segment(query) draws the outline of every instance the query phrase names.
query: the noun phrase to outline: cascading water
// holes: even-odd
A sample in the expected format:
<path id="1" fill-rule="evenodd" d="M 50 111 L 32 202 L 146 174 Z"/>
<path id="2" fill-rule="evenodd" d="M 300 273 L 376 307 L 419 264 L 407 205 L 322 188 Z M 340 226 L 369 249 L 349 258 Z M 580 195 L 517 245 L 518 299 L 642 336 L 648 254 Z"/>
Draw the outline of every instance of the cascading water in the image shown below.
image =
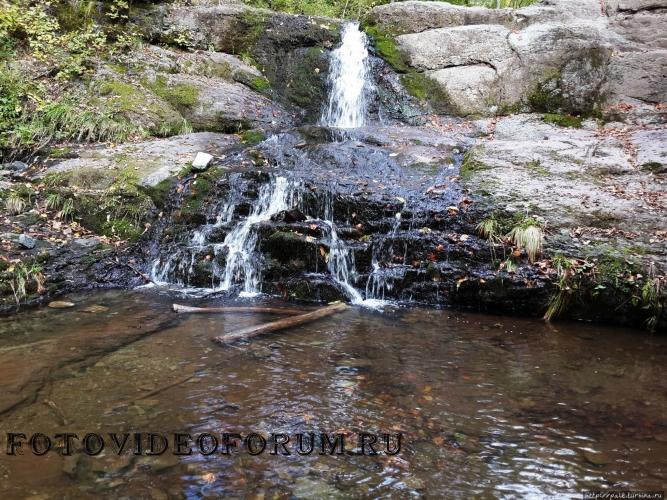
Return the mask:
<path id="1" fill-rule="evenodd" d="M 373 88 L 369 77 L 368 60 L 368 40 L 366 35 L 359 29 L 359 23 L 348 23 L 343 30 L 341 46 L 332 52 L 331 56 L 329 78 L 330 92 L 328 106 L 322 116 L 322 124 L 327 126 L 341 128 L 355 128 L 363 126 L 365 122 L 368 96 Z"/>
<path id="2" fill-rule="evenodd" d="M 214 224 L 205 225 L 193 233 L 186 248 L 172 255 L 164 261 L 158 257 L 151 266 L 151 279 L 157 283 L 165 283 L 174 282 L 180 285 L 187 285 L 189 276 L 193 273 L 195 260 L 211 250 L 213 255 L 213 276 L 211 284 L 212 289 L 225 291 L 231 289 L 236 283 L 243 282 L 243 287 L 240 296 L 251 296 L 260 292 L 261 284 L 262 258 L 257 250 L 258 240 L 256 229 L 257 224 L 269 220 L 274 214 L 292 207 L 296 202 L 298 186 L 284 177 L 276 177 L 262 186 L 252 211 L 247 217 L 236 224 L 221 243 L 209 242 L 209 237 L 216 229 L 231 224 L 240 196 L 238 189 L 232 189 L 225 203 L 220 207 Z M 220 259 L 224 260 L 224 266 L 217 264 Z M 231 186 L 238 186 L 235 181 Z"/>
<path id="3" fill-rule="evenodd" d="M 241 223 L 236 226 L 226 237 L 222 245 L 226 252 L 226 262 L 219 289 L 228 291 L 234 284 L 242 279 L 244 283 L 241 296 L 250 296 L 260 292 L 261 270 L 258 264 L 259 260 L 256 250 L 258 241 L 254 226 L 260 222 L 270 220 L 271 216 L 289 208 L 293 205 L 295 190 L 293 185 L 284 177 L 277 177 L 274 181 L 264 185 L 261 189 L 258 200 L 253 209 L 252 213 Z"/>
<path id="4" fill-rule="evenodd" d="M 393 287 L 393 281 L 401 271 L 394 268 L 384 268 L 380 266 L 381 257 L 385 256 L 385 260 L 391 262 L 394 260 L 394 240 L 400 228 L 401 222 L 401 214 L 400 212 L 395 215 L 394 223 L 390 232 L 373 246 L 372 263 L 372 270 L 368 277 L 365 293 L 368 300 L 384 301 L 387 293 L 391 291 Z M 385 241 L 389 243 L 385 249 Z"/>

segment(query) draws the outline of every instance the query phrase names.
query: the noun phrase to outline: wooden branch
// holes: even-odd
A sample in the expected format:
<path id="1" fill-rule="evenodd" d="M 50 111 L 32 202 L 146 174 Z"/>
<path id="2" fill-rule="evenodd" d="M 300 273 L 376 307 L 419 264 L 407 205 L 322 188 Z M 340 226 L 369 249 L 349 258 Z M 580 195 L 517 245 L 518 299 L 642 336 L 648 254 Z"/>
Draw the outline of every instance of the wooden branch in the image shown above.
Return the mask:
<path id="1" fill-rule="evenodd" d="M 249 327 L 233 332 L 229 334 L 212 338 L 213 341 L 219 344 L 224 344 L 238 340 L 252 337 L 301 325 L 342 311 L 346 309 L 347 305 L 343 303 L 339 303 L 318 309 L 314 311 L 282 319 L 268 323 Z"/>
<path id="2" fill-rule="evenodd" d="M 263 314 L 261 313 L 272 314 L 295 315 L 303 314 L 305 311 L 300 309 L 290 308 L 266 307 L 229 306 L 219 307 L 195 307 L 176 304 L 172 305 L 174 311 L 178 313 L 252 313 Z"/>

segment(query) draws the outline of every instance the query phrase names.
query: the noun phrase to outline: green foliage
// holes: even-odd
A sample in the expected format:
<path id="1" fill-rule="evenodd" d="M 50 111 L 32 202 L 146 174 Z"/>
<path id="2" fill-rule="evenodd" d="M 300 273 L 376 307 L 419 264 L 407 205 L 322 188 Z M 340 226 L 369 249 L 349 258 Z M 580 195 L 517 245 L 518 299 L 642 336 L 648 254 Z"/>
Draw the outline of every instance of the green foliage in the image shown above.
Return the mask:
<path id="1" fill-rule="evenodd" d="M 649 278 L 641 289 L 641 300 L 642 308 L 648 311 L 649 316 L 645 324 L 646 328 L 651 332 L 655 331 L 664 313 L 665 307 L 665 298 L 662 293 L 662 288 L 663 284 L 659 278 Z"/>
<path id="2" fill-rule="evenodd" d="M 124 141 L 138 132 L 137 128 L 131 123 L 111 110 L 89 107 L 81 101 L 69 96 L 65 96 L 60 100 L 44 104 L 27 116 L 23 115 L 11 131 L 6 132 L 6 145 L 16 149 L 23 149 L 27 148 L 40 149 L 52 141 L 63 141 L 70 140 L 91 142 L 96 141 Z"/>
<path id="3" fill-rule="evenodd" d="M 10 263 L 9 267 L 0 274 L 0 282 L 8 283 L 11 290 L 14 296 L 17 306 L 27 297 L 29 291 L 33 290 L 40 294 L 45 291 L 44 285 L 45 281 L 42 268 L 36 261 L 24 262 L 17 260 Z"/>
<path id="4" fill-rule="evenodd" d="M 582 128 L 582 118 L 578 116 L 550 113 L 546 113 L 543 118 L 545 122 L 563 127 L 576 128 Z"/>
<path id="5" fill-rule="evenodd" d="M 58 191 L 48 194 L 45 203 L 45 208 L 56 212 L 56 218 L 65 220 L 69 218 L 73 218 L 74 212 L 74 200 L 70 197 L 63 196 L 62 191 Z"/>
<path id="6" fill-rule="evenodd" d="M 66 80 L 83 75 L 92 67 L 92 59 L 106 46 L 107 36 L 97 24 L 84 24 L 74 31 L 62 30 L 58 18 L 49 11 L 54 2 L 46 1 L 32 5 L 31 2 L 21 1 L 11 4 L 3 0 L 0 5 L 0 39 L 13 41 L 11 45 L 23 44 L 32 56 L 54 67 L 57 78 Z M 7 42 L 2 45 L 7 48 Z"/>
<path id="7" fill-rule="evenodd" d="M 490 242 L 494 241 L 498 239 L 500 235 L 500 228 L 498 223 L 495 218 L 492 216 L 481 221 L 476 227 L 478 234 L 485 239 Z"/>
<path id="8" fill-rule="evenodd" d="M 5 200 L 5 208 L 7 212 L 11 215 L 17 215 L 22 213 L 26 210 L 27 202 L 22 198 L 15 193 L 11 193 Z"/>
<path id="9" fill-rule="evenodd" d="M 11 215 L 17 215 L 25 212 L 32 205 L 34 193 L 33 189 L 27 184 L 18 184 L 3 193 L 4 205 L 6 211 Z"/>
<path id="10" fill-rule="evenodd" d="M 577 262 L 571 259 L 566 258 L 561 255 L 557 255 L 552 260 L 552 266 L 556 269 L 557 277 L 557 284 L 558 290 L 551 299 L 544 316 L 545 321 L 549 321 L 561 315 L 566 310 L 571 298 L 573 291 L 578 285 L 572 279 L 576 276 Z"/>

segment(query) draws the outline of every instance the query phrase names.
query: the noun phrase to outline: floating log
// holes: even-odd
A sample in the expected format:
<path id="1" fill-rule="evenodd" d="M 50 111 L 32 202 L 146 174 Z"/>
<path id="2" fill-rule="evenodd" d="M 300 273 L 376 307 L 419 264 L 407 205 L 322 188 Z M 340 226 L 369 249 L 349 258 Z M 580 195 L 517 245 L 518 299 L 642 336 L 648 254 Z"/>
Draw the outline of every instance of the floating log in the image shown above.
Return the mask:
<path id="1" fill-rule="evenodd" d="M 178 313 L 246 313 L 271 314 L 294 315 L 304 314 L 304 310 L 292 308 L 264 307 L 233 306 L 215 307 L 195 307 L 176 304 L 172 305 L 174 311 Z"/>
<path id="2" fill-rule="evenodd" d="M 301 325 L 342 311 L 348 307 L 343 303 L 336 304 L 321 308 L 314 311 L 267 323 L 249 327 L 233 332 L 229 334 L 212 338 L 215 343 L 224 344 L 238 340 L 252 337 Z"/>

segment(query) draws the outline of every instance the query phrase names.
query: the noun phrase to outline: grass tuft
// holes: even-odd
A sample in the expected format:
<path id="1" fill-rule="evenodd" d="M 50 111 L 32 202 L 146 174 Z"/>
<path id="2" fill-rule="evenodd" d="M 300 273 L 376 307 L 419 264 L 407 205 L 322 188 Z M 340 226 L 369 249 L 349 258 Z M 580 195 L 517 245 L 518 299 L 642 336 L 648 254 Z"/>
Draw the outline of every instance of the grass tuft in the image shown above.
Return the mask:
<path id="1" fill-rule="evenodd" d="M 507 236 L 510 241 L 517 246 L 518 250 L 525 249 L 530 262 L 534 262 L 542 252 L 544 233 L 543 225 L 534 218 L 528 218 L 523 221 L 512 229 Z"/>

